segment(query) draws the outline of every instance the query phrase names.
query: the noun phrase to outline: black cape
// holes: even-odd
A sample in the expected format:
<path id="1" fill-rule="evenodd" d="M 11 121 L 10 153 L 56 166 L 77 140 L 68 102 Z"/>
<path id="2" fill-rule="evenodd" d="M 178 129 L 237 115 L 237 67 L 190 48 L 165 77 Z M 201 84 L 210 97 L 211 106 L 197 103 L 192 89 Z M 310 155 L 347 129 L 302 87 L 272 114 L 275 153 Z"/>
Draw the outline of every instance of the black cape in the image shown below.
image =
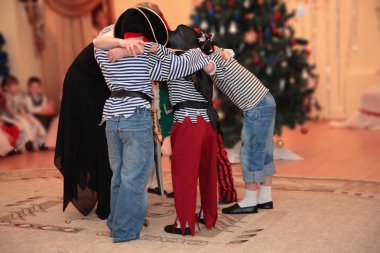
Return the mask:
<path id="1" fill-rule="evenodd" d="M 110 186 L 112 174 L 109 163 L 107 145 L 104 127 L 105 124 L 99 126 L 102 116 L 102 111 L 104 104 L 110 93 L 103 76 L 94 56 L 94 48 L 92 42 L 78 55 L 69 68 L 64 79 L 63 89 L 55 154 L 55 164 L 62 174 L 64 178 L 64 194 L 63 209 L 64 211 L 70 202 L 84 215 L 88 215 L 98 202 L 97 206 L 96 213 L 99 218 L 104 219 L 108 217 L 110 210 Z"/>

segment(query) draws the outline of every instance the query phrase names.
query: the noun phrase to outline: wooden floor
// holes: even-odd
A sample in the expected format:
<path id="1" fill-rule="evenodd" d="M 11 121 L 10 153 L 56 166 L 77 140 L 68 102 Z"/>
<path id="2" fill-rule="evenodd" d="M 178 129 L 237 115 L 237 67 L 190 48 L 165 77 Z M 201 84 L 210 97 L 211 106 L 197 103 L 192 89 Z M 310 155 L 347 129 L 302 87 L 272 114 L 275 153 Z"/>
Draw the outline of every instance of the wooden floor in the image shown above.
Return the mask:
<path id="1" fill-rule="evenodd" d="M 306 134 L 302 134 L 299 128 L 292 130 L 285 129 L 281 139 L 285 142 L 286 147 L 303 157 L 304 161 L 276 161 L 277 171 L 277 176 L 292 176 L 322 178 L 333 178 L 359 180 L 380 181 L 380 131 L 371 130 L 349 129 L 338 129 L 329 127 L 326 122 L 315 122 L 305 125 L 309 132 Z M 29 170 L 54 169 L 53 161 L 54 151 L 45 151 L 43 152 L 35 152 L 9 157 L 0 157 L 0 172 L 10 172 L 20 170 Z M 170 170 L 170 162 L 168 158 L 164 158 L 163 163 L 164 170 Z M 234 165 L 233 169 L 237 171 L 241 170 L 240 165 Z"/>

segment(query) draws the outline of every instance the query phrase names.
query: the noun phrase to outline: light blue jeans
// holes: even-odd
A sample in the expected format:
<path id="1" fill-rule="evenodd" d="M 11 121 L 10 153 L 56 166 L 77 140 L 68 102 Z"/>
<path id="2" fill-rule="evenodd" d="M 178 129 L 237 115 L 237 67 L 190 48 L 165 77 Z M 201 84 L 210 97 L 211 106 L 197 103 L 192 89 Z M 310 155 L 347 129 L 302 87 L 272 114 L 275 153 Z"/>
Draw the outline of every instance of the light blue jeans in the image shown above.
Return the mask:
<path id="1" fill-rule="evenodd" d="M 138 239 L 143 225 L 147 206 L 147 194 L 146 187 L 153 165 L 153 147 L 152 118 L 150 110 L 143 108 L 137 108 L 132 116 L 128 118 L 122 117 L 115 117 L 106 121 L 106 133 L 110 165 L 113 172 L 111 184 L 111 193 L 110 214 L 107 220 L 107 224 L 111 231 L 113 242 L 120 242 Z"/>
<path id="2" fill-rule="evenodd" d="M 242 146 L 240 155 L 243 172 L 243 178 L 245 182 L 252 183 L 260 183 L 264 182 L 264 177 L 274 175 L 276 171 L 273 161 L 273 138 L 276 109 L 276 104 L 272 95 L 269 93 L 262 99 L 258 105 L 244 113 L 242 136 Z"/>

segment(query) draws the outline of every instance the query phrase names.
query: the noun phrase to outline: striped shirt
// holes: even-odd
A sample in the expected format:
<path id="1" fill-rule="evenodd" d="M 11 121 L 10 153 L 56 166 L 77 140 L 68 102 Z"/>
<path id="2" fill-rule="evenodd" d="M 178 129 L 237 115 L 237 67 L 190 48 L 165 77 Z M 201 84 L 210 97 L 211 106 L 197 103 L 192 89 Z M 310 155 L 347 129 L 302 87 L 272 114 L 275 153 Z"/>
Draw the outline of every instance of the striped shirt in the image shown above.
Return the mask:
<path id="1" fill-rule="evenodd" d="M 202 68 L 207 65 L 209 61 L 203 55 L 200 49 L 192 49 L 179 56 L 172 54 L 163 45 L 158 45 L 157 54 L 149 54 L 152 43 L 147 43 L 142 54 L 135 57 L 125 57 L 113 63 L 110 62 L 107 57 L 108 50 L 100 49 L 95 49 L 95 57 L 101 69 L 108 87 L 112 91 L 123 89 L 131 91 L 139 91 L 144 93 L 153 99 L 153 80 L 161 81 L 165 81 L 182 78 Z M 102 122 L 113 117 L 122 116 L 127 118 L 131 116 L 136 108 L 151 108 L 150 102 L 138 97 L 113 97 L 106 100 L 103 111 Z"/>
<path id="2" fill-rule="evenodd" d="M 196 90 L 193 81 L 188 81 L 183 78 L 180 79 L 169 81 L 168 84 L 170 102 L 173 106 L 180 102 L 183 102 L 189 100 L 203 102 L 207 102 L 203 95 Z M 174 122 L 183 123 L 185 117 L 190 117 L 191 123 L 197 123 L 197 117 L 199 116 L 203 117 L 206 122 L 209 122 L 209 119 L 207 115 L 207 109 L 182 108 L 174 112 Z"/>
<path id="3" fill-rule="evenodd" d="M 216 64 L 216 71 L 212 78 L 215 86 L 220 90 L 240 109 L 244 111 L 248 111 L 257 105 L 265 96 L 269 91 L 255 75 L 245 68 L 234 59 L 232 58 L 225 60 L 222 57 L 217 51 L 210 56 L 210 60 L 213 60 Z"/>

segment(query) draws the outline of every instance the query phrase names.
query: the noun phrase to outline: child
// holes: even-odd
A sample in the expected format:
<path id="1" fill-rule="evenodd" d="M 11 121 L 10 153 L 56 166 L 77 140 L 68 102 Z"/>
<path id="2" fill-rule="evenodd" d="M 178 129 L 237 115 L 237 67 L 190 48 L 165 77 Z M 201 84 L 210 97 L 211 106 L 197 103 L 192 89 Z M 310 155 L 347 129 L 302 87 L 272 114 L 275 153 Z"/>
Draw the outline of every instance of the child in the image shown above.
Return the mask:
<path id="1" fill-rule="evenodd" d="M 27 84 L 28 90 L 27 96 L 25 98 L 25 104 L 27 112 L 31 114 L 41 122 L 45 129 L 48 129 L 54 113 L 54 107 L 52 101 L 48 101 L 46 96 L 42 90 L 42 80 L 37 77 L 30 77 Z"/>
<path id="2" fill-rule="evenodd" d="M 165 24 L 157 14 L 146 8 L 141 7 L 129 9 L 120 16 L 114 28 L 115 37 L 120 39 L 101 40 L 94 40 L 95 47 L 106 47 L 109 41 L 108 48 L 122 45 L 135 46 L 144 45 L 143 53 L 137 57 L 125 57 L 113 63 L 108 60 L 107 56 L 108 50 L 95 49 L 95 56 L 100 66 L 108 86 L 111 91 L 111 96 L 105 103 L 103 113 L 103 121 L 106 121 L 106 133 L 110 163 L 113 174 L 111 185 L 111 212 L 107 221 L 114 242 L 119 242 L 137 239 L 144 221 L 145 213 L 147 207 L 146 186 L 153 163 L 153 144 L 152 121 L 150 110 L 150 102 L 153 96 L 153 80 L 169 80 L 181 78 L 207 66 L 209 62 L 205 59 L 200 50 L 192 50 L 180 56 L 171 55 L 163 46 L 151 43 L 145 43 L 141 40 L 152 41 L 166 44 L 168 36 Z M 140 43 L 128 44 L 121 38 L 135 38 Z"/>
<path id="3" fill-rule="evenodd" d="M 273 161 L 273 137 L 276 107 L 274 99 L 267 88 L 261 83 L 259 79 L 221 49 L 217 49 L 210 57 L 216 64 L 216 73 L 212 78 L 217 88 L 227 95 L 236 106 L 244 112 L 244 117 L 242 135 L 241 162 L 243 170 L 243 178 L 245 182 L 245 194 L 243 200 L 232 206 L 222 209 L 222 212 L 226 214 L 236 214 L 257 213 L 257 208 L 266 209 L 272 209 L 273 205 L 271 192 L 272 178 L 276 170 Z M 258 200 L 255 194 L 260 189 Z"/>
<path id="4" fill-rule="evenodd" d="M 44 149 L 44 140 L 46 132 L 42 125 L 38 121 L 37 119 L 27 113 L 24 104 L 25 97 L 21 94 L 19 84 L 17 78 L 13 76 L 9 76 L 4 78 L 2 84 L 2 88 L 6 98 L 7 103 L 4 111 L 3 112 L 3 116 L 11 123 L 15 124 L 25 136 L 25 141 L 31 143 L 30 149 L 35 149 L 37 148 Z"/>

